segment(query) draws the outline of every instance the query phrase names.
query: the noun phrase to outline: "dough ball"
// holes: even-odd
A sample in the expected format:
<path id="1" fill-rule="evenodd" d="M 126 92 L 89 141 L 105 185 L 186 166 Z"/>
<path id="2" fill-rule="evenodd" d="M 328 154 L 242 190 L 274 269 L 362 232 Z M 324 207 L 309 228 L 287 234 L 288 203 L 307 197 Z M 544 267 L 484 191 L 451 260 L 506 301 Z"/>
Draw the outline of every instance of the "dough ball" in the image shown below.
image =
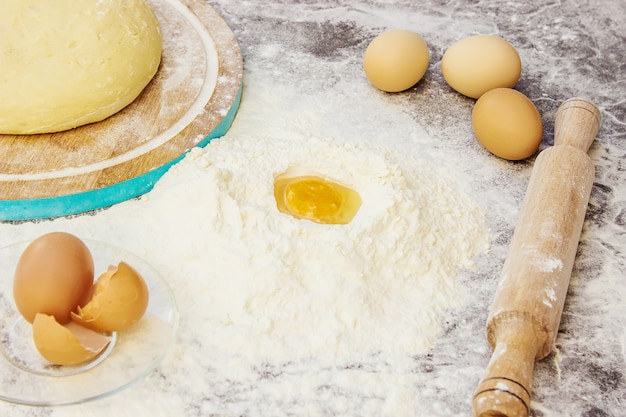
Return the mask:
<path id="1" fill-rule="evenodd" d="M 0 16 L 0 134 L 23 134 L 52 133 L 103 120 L 119 111 L 136 99 L 157 72 L 161 60 L 162 44 L 160 25 L 151 7 L 145 0 L 21 0 L 4 2 Z"/>

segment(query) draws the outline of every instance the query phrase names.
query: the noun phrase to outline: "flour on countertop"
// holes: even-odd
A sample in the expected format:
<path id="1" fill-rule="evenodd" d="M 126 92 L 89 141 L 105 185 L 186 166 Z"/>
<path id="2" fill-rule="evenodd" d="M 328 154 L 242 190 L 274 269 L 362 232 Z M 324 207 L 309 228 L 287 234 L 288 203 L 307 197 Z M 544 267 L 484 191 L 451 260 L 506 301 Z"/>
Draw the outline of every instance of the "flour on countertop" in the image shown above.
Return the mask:
<path id="1" fill-rule="evenodd" d="M 238 119 L 226 136 L 194 150 L 171 168 L 150 193 L 97 214 L 119 225 L 99 236 L 86 215 L 38 225 L 73 232 L 82 237 L 102 240 L 122 246 L 153 263 L 172 285 L 181 311 L 181 343 L 195 343 L 247 357 L 252 364 L 264 360 L 310 357 L 366 357 L 381 352 L 408 355 L 423 353 L 435 344 L 444 311 L 460 304 L 461 294 L 457 277 L 458 270 L 471 267 L 473 258 L 488 249 L 489 235 L 481 206 L 460 189 L 452 178 L 446 177 L 424 161 L 380 145 L 323 135 L 306 116 L 287 130 L 258 128 L 272 98 L 250 92 L 240 111 L 246 112 L 246 118 Z M 277 210 L 273 192 L 274 177 L 293 167 L 318 173 L 358 190 L 363 206 L 349 225 L 325 225 L 296 219 Z M 423 131 L 414 131 L 416 142 L 427 140 Z M 150 236 L 149 241 L 132 239 L 132 235 Z"/>
<path id="2" fill-rule="evenodd" d="M 544 147 L 551 146 L 554 115 L 560 101 L 575 95 L 587 96 L 603 107 L 603 128 L 590 153 L 596 167 L 596 177 L 554 353 L 534 366 L 532 416 L 623 416 L 626 366 L 626 265 L 624 254 L 626 207 L 623 78 L 623 58 L 626 45 L 622 40 L 626 3 L 617 0 L 594 7 L 599 2 L 474 2 L 471 7 L 460 1 L 440 2 L 378 1 L 211 1 L 234 30 L 244 55 L 244 84 L 241 108 L 228 135 L 187 158 L 148 195 L 90 215 L 15 225 L 0 223 L 0 244 L 6 245 L 58 229 L 123 247 L 141 256 L 167 277 L 182 313 L 176 349 L 141 382 L 106 399 L 73 406 L 31 408 L 0 402 L 0 415 L 16 417 L 152 417 L 261 416 L 458 417 L 470 415 L 471 398 L 492 354 L 483 330 L 532 169 L 533 159 L 513 163 L 493 157 L 475 140 L 470 123 L 473 102 L 451 91 L 441 76 L 439 57 L 457 39 L 477 33 L 498 33 L 517 43 L 526 70 L 518 86 L 533 100 L 545 119 Z M 258 340 L 265 351 L 275 344 L 286 357 L 262 361 L 250 346 L 227 346 L 229 342 L 257 343 L 251 326 L 231 324 L 229 339 L 217 340 L 227 332 L 223 320 L 224 306 L 208 305 L 219 297 L 207 291 L 222 288 L 236 289 L 237 278 L 254 272 L 251 276 L 270 281 L 261 258 L 251 256 L 263 243 L 249 234 L 253 215 L 272 203 L 258 195 L 241 203 L 234 187 L 247 175 L 228 171 L 226 163 L 203 155 L 236 147 L 252 146 L 248 164 L 255 167 L 275 149 L 260 149 L 251 142 L 259 138 L 273 138 L 278 153 L 290 140 L 293 148 L 313 148 L 312 138 L 345 151 L 349 143 L 358 143 L 361 155 L 377 154 L 378 161 L 396 166 L 411 190 L 419 189 L 414 171 L 442 171 L 455 179 L 438 179 L 456 192 L 467 192 L 485 208 L 491 236 L 489 254 L 476 256 L 476 270 L 461 270 L 447 281 L 450 300 L 461 305 L 444 312 L 436 346 L 421 354 L 405 354 L 394 343 L 374 340 L 392 331 L 378 329 L 360 352 L 382 345 L 382 352 L 365 359 L 351 356 L 335 363 L 320 356 L 296 360 L 300 346 L 287 353 L 286 338 Z M 362 54 L 367 42 L 382 30 L 399 27 L 416 28 L 429 41 L 433 61 L 423 81 L 408 92 L 390 95 L 375 91 L 362 72 Z M 251 312 L 236 304 L 234 318 L 242 321 Z M 317 350 L 325 353 L 353 342 L 334 342 Z M 278 246 L 263 246 L 264 255 L 287 252 Z M 371 144 L 403 152 L 387 155 Z M 425 308 L 417 305 L 411 309 L 415 321 Z M 229 262 L 233 269 L 222 273 L 216 268 Z M 217 220 L 218 213 L 234 214 L 226 220 Z M 275 224 L 264 227 L 282 237 Z M 237 300 L 233 295 L 223 295 L 223 302 Z M 315 152 L 307 163 L 323 159 Z M 298 240 L 284 232 L 284 242 Z M 279 261 L 274 259 L 267 268 L 277 268 Z M 13 383 L 0 376 L 0 384 Z M 230 203 L 238 210 L 225 211 Z"/>
<path id="3" fill-rule="evenodd" d="M 193 320 L 193 327 L 206 329 L 212 337 L 204 341 L 227 351 L 239 352 L 255 359 L 284 359 L 296 356 L 344 356 L 389 351 L 417 354 L 433 346 L 440 327 L 440 314 L 458 302 L 456 274 L 459 268 L 470 266 L 472 258 L 487 248 L 488 237 L 481 207 L 423 163 L 414 163 L 388 150 L 350 143 L 340 144 L 330 138 L 309 137 L 294 148 L 292 140 L 245 131 L 212 142 L 206 150 L 195 149 L 157 184 L 155 193 L 164 197 L 156 204 L 191 207 L 205 200 L 200 225 L 196 216 L 190 224 L 178 222 L 176 226 L 190 232 L 183 244 L 198 245 L 203 253 L 184 260 L 186 269 L 203 272 L 202 276 L 195 277 L 193 299 L 182 300 L 185 320 Z M 361 194 L 363 205 L 349 225 L 323 225 L 293 218 L 277 211 L 273 193 L 274 177 L 292 167 L 309 169 L 350 186 Z"/>
<path id="4" fill-rule="evenodd" d="M 414 356 L 427 354 L 439 340 L 444 313 L 469 302 L 458 277 L 488 247 L 489 235 L 482 207 L 465 193 L 465 180 L 441 173 L 447 166 L 432 167 L 429 146 L 430 137 L 405 115 L 377 101 L 377 105 L 348 108 L 311 93 L 305 100 L 267 84 L 263 73 L 247 75 L 244 98 L 232 128 L 223 138 L 211 141 L 204 149 L 194 149 L 164 175 L 149 194 L 93 214 L 18 225 L 0 225 L 0 240 L 10 243 L 36 237 L 50 230 L 62 230 L 123 247 L 146 260 L 162 273 L 173 289 L 180 313 L 178 343 L 157 372 L 118 400 L 103 405 L 105 415 L 168 415 L 176 403 L 184 415 L 248 415 L 246 408 L 277 407 L 284 402 L 310 408 L 318 398 L 333 409 L 342 410 L 342 395 L 350 396 L 350 412 L 376 410 L 375 415 L 412 416 L 419 409 L 448 409 L 430 389 L 419 394 L 432 399 L 423 404 L 413 391 L 430 373 L 412 373 Z M 312 169 L 359 191 L 364 204 L 349 225 L 322 225 L 293 218 L 277 210 L 272 190 L 274 176 L 294 166 Z M 165 392 L 162 400 L 140 410 L 127 409 L 125 395 L 153 395 L 155 388 Z M 94 411 L 94 404 L 60 410 L 63 417 Z M 379 129 L 361 121 L 373 118 L 387 121 Z M 231 402 L 241 391 L 252 390 L 249 398 L 241 402 Z M 390 141 L 406 141 L 403 147 L 417 152 L 399 152 Z M 209 396 L 201 411 L 194 409 L 198 400 Z M 458 372 L 453 369 L 447 379 L 456 384 Z M 278 410 L 264 410 L 260 415 L 281 415 Z M 303 409 L 301 415 L 313 415 Z"/>

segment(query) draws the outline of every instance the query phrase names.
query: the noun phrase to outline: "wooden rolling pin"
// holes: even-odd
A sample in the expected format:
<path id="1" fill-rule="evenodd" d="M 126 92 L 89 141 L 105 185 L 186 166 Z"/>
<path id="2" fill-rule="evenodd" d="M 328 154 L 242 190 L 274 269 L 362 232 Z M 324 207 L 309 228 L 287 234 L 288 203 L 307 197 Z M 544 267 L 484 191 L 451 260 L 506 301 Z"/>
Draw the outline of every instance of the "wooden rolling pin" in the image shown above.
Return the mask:
<path id="1" fill-rule="evenodd" d="M 535 361 L 543 358 L 551 352 L 558 329 L 595 173 L 594 165 L 587 153 L 600 127 L 600 112 L 594 104 L 584 98 L 573 98 L 564 102 L 557 111 L 554 125 L 555 135 L 554 146 L 541 152 L 536 160 L 518 220 L 487 321 L 487 338 L 494 350 L 486 372 L 477 389 L 473 401 L 473 416 L 478 417 L 527 417 L 530 409 L 532 375 Z"/>

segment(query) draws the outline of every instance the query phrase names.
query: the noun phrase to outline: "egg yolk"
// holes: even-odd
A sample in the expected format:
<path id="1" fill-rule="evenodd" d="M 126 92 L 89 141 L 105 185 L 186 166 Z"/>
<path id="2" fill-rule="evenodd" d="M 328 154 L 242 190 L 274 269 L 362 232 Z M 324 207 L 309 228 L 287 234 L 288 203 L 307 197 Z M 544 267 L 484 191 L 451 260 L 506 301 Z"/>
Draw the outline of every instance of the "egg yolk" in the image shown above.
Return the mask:
<path id="1" fill-rule="evenodd" d="M 358 193 L 352 189 L 329 180 L 312 176 L 301 176 L 303 177 L 279 178 L 275 181 L 274 189 L 277 206 L 280 211 L 291 215 L 296 218 L 309 220 L 314 222 L 328 224 L 347 224 L 353 219 L 361 204 L 361 199 Z"/>

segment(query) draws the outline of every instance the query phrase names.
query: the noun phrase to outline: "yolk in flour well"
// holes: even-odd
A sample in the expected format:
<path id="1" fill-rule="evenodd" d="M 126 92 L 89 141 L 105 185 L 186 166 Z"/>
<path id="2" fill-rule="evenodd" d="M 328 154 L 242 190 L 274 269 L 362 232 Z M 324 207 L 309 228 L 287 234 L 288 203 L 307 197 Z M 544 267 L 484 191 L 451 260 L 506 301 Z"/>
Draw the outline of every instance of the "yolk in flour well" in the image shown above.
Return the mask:
<path id="1" fill-rule="evenodd" d="M 307 176 L 289 177 L 279 176 L 274 182 L 274 193 L 279 211 L 291 215 L 296 218 L 327 224 L 346 224 L 350 222 L 358 211 L 361 205 L 361 197 L 355 190 L 330 180 L 315 176 Z"/>

